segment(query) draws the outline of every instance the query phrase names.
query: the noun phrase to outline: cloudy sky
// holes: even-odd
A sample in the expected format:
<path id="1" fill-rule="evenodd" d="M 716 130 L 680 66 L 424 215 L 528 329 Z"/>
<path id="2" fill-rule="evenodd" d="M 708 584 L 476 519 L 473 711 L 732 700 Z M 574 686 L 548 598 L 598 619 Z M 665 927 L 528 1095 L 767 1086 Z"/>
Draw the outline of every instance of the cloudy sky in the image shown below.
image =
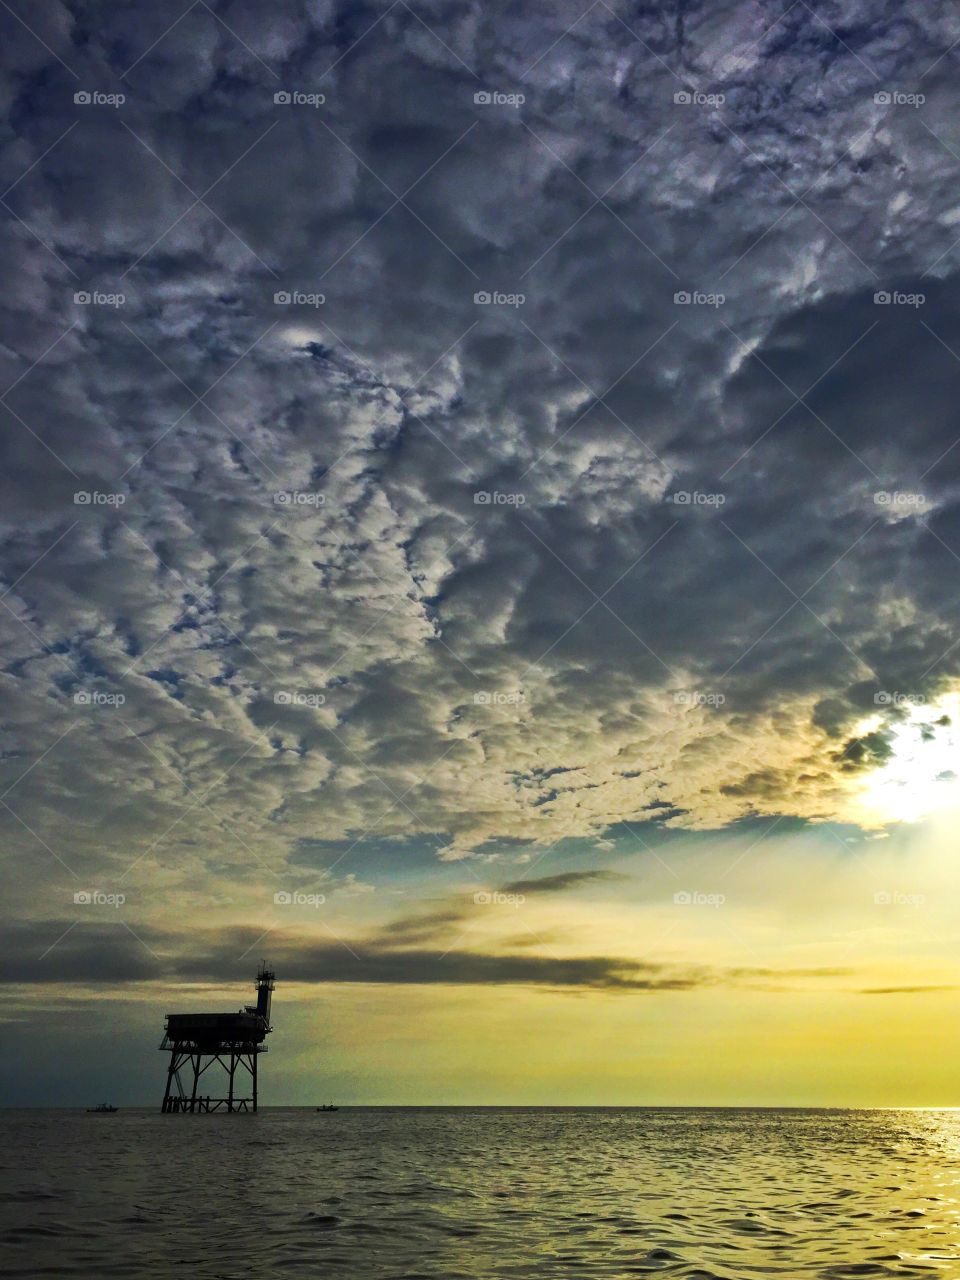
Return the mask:
<path id="1" fill-rule="evenodd" d="M 521 4 L 215 0 L 123 4 L 12 0 L 0 12 L 3 40 L 0 554 L 2 913 L 3 1096 L 11 1102 L 159 1101 L 163 1012 L 239 1006 L 263 955 L 279 970 L 266 1101 L 423 1102 L 955 1102 L 960 781 L 960 302 L 960 119 L 955 108 L 960 18 L 883 1 L 643 5 L 614 0 Z M 944 1054 L 916 1053 L 934 1033 Z"/>

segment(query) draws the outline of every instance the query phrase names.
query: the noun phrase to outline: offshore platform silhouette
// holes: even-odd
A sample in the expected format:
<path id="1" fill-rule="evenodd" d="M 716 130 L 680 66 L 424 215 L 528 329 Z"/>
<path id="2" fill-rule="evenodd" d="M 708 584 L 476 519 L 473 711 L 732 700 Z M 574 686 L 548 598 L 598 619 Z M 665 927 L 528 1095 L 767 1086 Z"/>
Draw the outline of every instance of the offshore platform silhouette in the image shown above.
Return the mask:
<path id="1" fill-rule="evenodd" d="M 170 1055 L 162 1113 L 212 1112 L 217 1110 L 257 1112 L 257 1061 L 260 1054 L 268 1051 L 263 1039 L 273 1030 L 270 1024 L 272 994 L 275 986 L 275 973 L 262 962 L 256 979 L 257 1003 L 234 1013 L 190 1014 L 166 1014 L 164 1037 L 159 1047 Z M 227 1096 L 215 1097 L 200 1092 L 201 1078 L 216 1063 L 223 1070 L 217 1074 L 221 1080 L 226 1072 Z"/>

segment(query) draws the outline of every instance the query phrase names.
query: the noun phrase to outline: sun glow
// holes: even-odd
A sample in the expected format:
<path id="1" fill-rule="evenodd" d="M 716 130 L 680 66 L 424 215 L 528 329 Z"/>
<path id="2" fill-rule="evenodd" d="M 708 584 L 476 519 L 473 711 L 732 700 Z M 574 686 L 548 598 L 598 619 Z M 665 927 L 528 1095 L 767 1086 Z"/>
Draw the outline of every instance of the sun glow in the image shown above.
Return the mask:
<path id="1" fill-rule="evenodd" d="M 929 704 L 900 706 L 896 720 L 883 715 L 874 716 L 862 726 L 862 732 L 882 732 L 889 736 L 890 757 L 869 775 L 862 798 L 870 814 L 885 821 L 914 822 L 934 813 L 960 806 L 960 695 L 952 692 Z"/>

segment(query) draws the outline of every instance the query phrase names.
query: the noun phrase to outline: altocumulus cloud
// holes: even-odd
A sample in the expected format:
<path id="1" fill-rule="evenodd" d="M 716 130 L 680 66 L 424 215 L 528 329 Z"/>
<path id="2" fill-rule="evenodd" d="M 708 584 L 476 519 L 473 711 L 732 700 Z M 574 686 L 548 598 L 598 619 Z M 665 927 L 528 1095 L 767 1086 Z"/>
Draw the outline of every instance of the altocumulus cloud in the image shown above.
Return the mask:
<path id="1" fill-rule="evenodd" d="M 1 302 L 4 829 L 15 863 L 8 897 L 30 909 L 40 888 L 91 874 L 164 885 L 232 883 L 281 866 L 298 841 L 439 835 L 444 857 L 464 857 L 495 838 L 546 844 L 667 809 L 677 823 L 711 828 L 756 813 L 843 817 L 859 772 L 845 749 L 879 689 L 933 695 L 957 676 L 955 593 L 941 589 L 960 549 L 955 411 L 960 322 L 955 298 L 959 126 L 946 107 L 955 60 L 950 17 L 873 0 L 839 14 L 783 1 L 774 7 L 686 5 L 680 20 L 619 3 L 538 11 L 471 5 L 196 5 L 183 17 L 162 5 L 56 5 L 5 19 L 4 242 L 16 264 Z"/>

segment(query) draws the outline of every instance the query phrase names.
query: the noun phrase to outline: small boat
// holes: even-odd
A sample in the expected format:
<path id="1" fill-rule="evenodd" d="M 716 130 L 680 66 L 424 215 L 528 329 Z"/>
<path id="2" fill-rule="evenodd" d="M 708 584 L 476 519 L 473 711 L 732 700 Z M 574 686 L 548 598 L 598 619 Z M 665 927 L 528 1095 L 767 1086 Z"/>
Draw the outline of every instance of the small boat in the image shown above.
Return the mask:
<path id="1" fill-rule="evenodd" d="M 322 1105 L 315 1108 L 316 1112 L 334 1112 L 339 1110 L 339 1108 L 331 1103 Z"/>
<path id="2" fill-rule="evenodd" d="M 103 1102 L 92 1108 L 87 1108 L 87 1113 L 100 1114 L 109 1114 L 116 1113 L 118 1108 Z"/>

